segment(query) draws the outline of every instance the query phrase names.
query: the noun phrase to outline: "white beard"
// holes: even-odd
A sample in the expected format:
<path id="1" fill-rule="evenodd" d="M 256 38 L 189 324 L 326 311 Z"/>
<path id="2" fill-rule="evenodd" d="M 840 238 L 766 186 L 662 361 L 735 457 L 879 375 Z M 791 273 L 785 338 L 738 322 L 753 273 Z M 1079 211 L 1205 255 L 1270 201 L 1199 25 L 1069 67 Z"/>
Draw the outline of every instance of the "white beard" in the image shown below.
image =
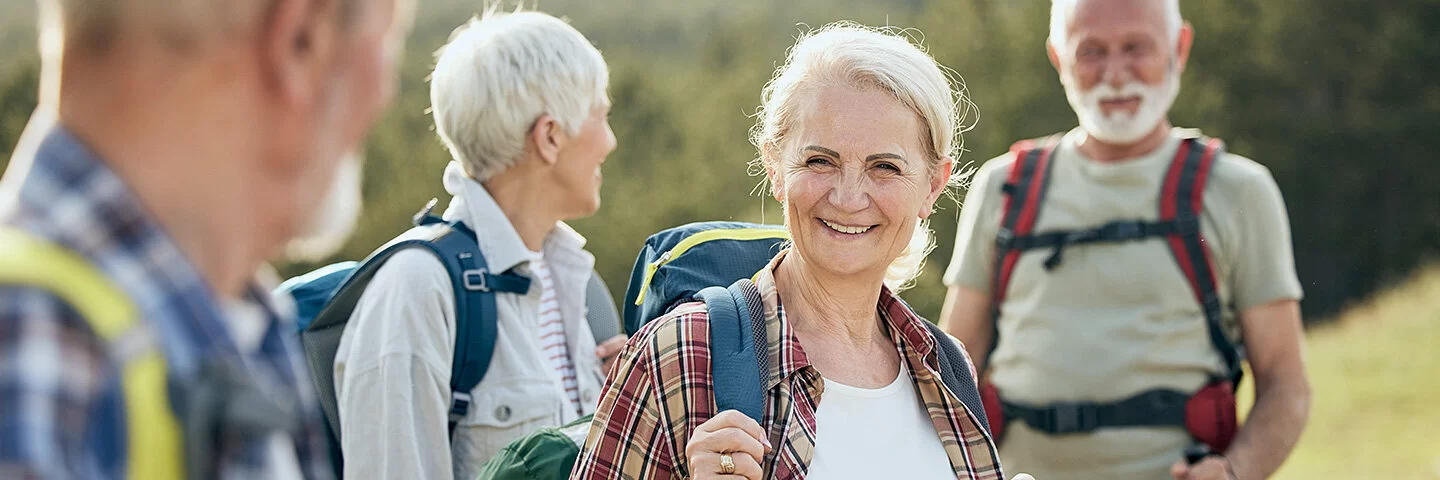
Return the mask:
<path id="1" fill-rule="evenodd" d="M 288 259 L 306 261 L 318 261 L 338 251 L 357 224 L 362 207 L 362 188 L 361 159 L 359 155 L 351 153 L 344 156 L 337 167 L 325 194 L 317 206 L 301 206 L 303 211 L 309 213 L 297 227 L 298 234 L 286 245 L 285 251 Z"/>
<path id="2" fill-rule="evenodd" d="M 1077 115 L 1080 126 L 1093 138 L 1106 143 L 1123 145 L 1137 142 L 1153 131 L 1165 117 L 1177 96 L 1179 89 L 1178 72 L 1171 68 L 1160 85 L 1153 87 L 1137 81 L 1128 82 L 1123 88 L 1117 89 L 1104 82 L 1099 83 L 1088 91 L 1080 91 L 1076 82 L 1068 75 L 1062 76 L 1067 99 Z M 1101 100 L 1128 97 L 1137 97 L 1141 100 L 1134 114 L 1116 110 L 1105 116 L 1100 105 Z"/>

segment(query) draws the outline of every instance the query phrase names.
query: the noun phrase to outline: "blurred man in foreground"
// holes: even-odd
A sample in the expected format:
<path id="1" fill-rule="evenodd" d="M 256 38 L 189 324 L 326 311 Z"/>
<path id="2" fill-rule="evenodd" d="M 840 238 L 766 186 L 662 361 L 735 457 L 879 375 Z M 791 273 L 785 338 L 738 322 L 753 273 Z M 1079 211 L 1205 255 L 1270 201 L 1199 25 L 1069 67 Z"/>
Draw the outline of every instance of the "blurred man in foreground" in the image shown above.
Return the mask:
<path id="1" fill-rule="evenodd" d="M 267 301 L 268 289 L 257 282 L 257 270 L 289 245 L 314 248 L 345 236 L 358 204 L 358 163 L 347 155 L 355 150 L 394 93 L 394 68 L 412 8 L 410 0 L 283 0 L 232 2 L 189 0 L 42 0 L 42 102 L 0 185 L 0 425 L 0 478 L 329 478 L 330 470 L 318 409 L 288 320 Z"/>

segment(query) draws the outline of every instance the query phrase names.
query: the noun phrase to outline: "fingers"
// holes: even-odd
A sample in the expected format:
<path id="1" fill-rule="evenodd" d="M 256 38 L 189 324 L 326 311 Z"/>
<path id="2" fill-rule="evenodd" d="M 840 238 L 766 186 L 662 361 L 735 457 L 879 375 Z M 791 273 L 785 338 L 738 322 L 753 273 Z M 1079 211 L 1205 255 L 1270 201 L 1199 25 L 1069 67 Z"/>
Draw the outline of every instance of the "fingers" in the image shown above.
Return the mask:
<path id="1" fill-rule="evenodd" d="M 1188 471 L 1188 465 L 1182 460 L 1175 462 L 1170 469 L 1170 473 L 1173 478 L 1177 480 L 1184 480 Z"/>
<path id="2" fill-rule="evenodd" d="M 735 410 L 726 410 L 697 427 L 697 432 L 704 431 L 714 431 L 724 428 L 737 428 L 749 435 L 764 446 L 765 452 L 771 449 L 765 430 L 755 420 Z"/>
<path id="3" fill-rule="evenodd" d="M 731 453 L 731 458 L 735 466 L 734 474 L 721 474 L 721 453 L 715 452 L 709 452 L 691 458 L 689 465 L 692 474 L 699 478 L 730 478 L 737 479 L 742 478 L 752 480 L 761 480 L 764 472 L 757 461 L 748 455 L 740 453 Z"/>
<path id="4" fill-rule="evenodd" d="M 1172 477 L 1178 480 L 1227 480 L 1230 476 L 1223 460 L 1217 456 L 1210 456 L 1193 465 L 1187 465 L 1181 460 L 1172 465 L 1171 472 Z"/>
<path id="5" fill-rule="evenodd" d="M 596 349 L 596 353 L 599 358 L 606 359 L 615 355 L 625 346 L 627 340 L 624 335 L 617 335 L 597 345 Z"/>
<path id="6" fill-rule="evenodd" d="M 741 458 L 746 458 L 756 464 L 764 458 L 765 447 L 758 441 L 740 429 L 732 427 L 727 427 L 721 430 L 709 432 L 696 431 L 688 443 L 686 449 L 687 458 L 694 462 L 699 458 L 709 455 L 715 455 L 718 462 L 718 455 L 724 453 L 730 453 L 738 465 Z M 698 460 L 703 464 L 704 460 Z"/>

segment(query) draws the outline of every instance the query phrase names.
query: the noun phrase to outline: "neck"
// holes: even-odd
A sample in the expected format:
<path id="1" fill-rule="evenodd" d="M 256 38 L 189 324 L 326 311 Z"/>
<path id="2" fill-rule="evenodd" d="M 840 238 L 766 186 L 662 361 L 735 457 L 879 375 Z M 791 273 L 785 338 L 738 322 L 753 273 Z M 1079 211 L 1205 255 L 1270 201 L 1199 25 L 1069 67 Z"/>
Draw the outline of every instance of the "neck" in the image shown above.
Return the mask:
<path id="1" fill-rule="evenodd" d="M 248 130 L 239 115 L 218 115 L 242 111 L 224 103 L 234 101 L 222 95 L 205 94 L 204 84 L 215 81 L 212 75 L 171 63 L 154 63 L 154 59 L 102 58 L 67 55 L 62 60 L 58 104 L 59 122 L 94 151 L 121 178 L 147 212 L 148 216 L 166 232 L 213 290 L 222 298 L 238 298 L 274 246 L 265 246 L 257 232 L 264 228 L 254 203 L 258 196 L 274 194 L 253 189 L 256 177 L 245 159 L 256 153 L 242 141 L 227 141 Z M 133 66 L 145 62 L 158 67 L 146 69 Z"/>
<path id="2" fill-rule="evenodd" d="M 1158 123 L 1154 129 L 1136 142 L 1127 144 L 1119 144 L 1107 143 L 1098 139 L 1087 133 L 1083 142 L 1079 147 L 1079 151 L 1087 158 L 1104 163 L 1115 163 L 1139 157 L 1152 152 L 1161 147 L 1169 136 L 1172 125 L 1166 119 Z"/>
<path id="3" fill-rule="evenodd" d="M 520 163 L 482 183 L 517 232 L 528 249 L 538 252 L 542 250 L 544 241 L 560 220 L 560 216 L 553 211 L 553 189 L 535 187 L 540 184 L 533 179 L 534 175 L 522 159 Z"/>
<path id="4" fill-rule="evenodd" d="M 808 264 L 797 251 L 791 250 L 777 268 L 775 274 L 777 290 L 786 301 L 787 318 L 791 318 L 793 327 L 799 334 L 814 333 L 813 338 L 841 338 L 853 348 L 869 348 L 885 337 L 878 319 L 877 308 L 884 278 L 862 278 L 858 275 L 836 275 L 821 271 Z"/>

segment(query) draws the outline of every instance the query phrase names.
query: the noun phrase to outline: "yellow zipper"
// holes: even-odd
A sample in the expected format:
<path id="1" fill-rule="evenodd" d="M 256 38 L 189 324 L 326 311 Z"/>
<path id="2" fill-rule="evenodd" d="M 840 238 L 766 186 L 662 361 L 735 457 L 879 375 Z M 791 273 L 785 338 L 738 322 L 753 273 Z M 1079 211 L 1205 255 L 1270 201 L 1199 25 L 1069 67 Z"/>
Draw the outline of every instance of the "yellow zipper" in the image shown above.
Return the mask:
<path id="1" fill-rule="evenodd" d="M 700 232 L 687 237 L 670 250 L 662 254 L 660 258 L 647 265 L 644 277 L 640 286 L 640 292 L 635 302 L 636 307 L 642 305 L 644 299 L 654 275 L 659 268 L 674 258 L 684 254 L 689 249 L 703 243 L 715 240 L 756 240 L 770 238 L 777 238 L 790 239 L 789 232 L 783 229 L 775 228 L 741 228 L 739 229 L 717 229 Z"/>

